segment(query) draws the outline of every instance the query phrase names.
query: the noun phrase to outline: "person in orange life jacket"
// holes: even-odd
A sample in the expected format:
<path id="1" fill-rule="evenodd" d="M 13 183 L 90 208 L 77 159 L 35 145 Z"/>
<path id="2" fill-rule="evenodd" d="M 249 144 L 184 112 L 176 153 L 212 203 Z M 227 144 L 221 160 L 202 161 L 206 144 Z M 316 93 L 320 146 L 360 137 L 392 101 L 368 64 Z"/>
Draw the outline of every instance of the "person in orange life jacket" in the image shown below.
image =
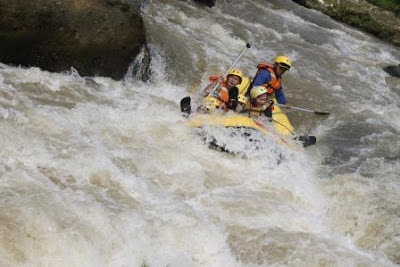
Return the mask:
<path id="1" fill-rule="evenodd" d="M 278 103 L 286 105 L 286 108 L 291 108 L 291 105 L 287 103 L 287 101 L 283 91 L 282 86 L 281 76 L 287 71 L 291 68 L 292 62 L 288 57 L 284 56 L 279 56 L 274 59 L 274 64 L 272 65 L 266 63 L 262 63 L 258 64 L 258 70 L 256 75 L 253 81 L 253 86 L 264 86 L 268 90 L 268 94 L 275 94 L 276 99 Z"/>
<path id="2" fill-rule="evenodd" d="M 256 118 L 263 115 L 271 119 L 272 115 L 273 105 L 273 100 L 268 97 L 268 93 L 267 89 L 263 86 L 257 86 L 253 87 L 250 93 L 250 99 L 246 98 L 242 96 L 239 96 L 239 101 L 241 109 L 238 113 L 247 113 L 250 117 L 254 117 Z"/>
<path id="3" fill-rule="evenodd" d="M 237 106 L 238 100 L 239 91 L 236 86 L 240 84 L 242 80 L 243 74 L 240 70 L 236 69 L 232 69 L 228 74 L 225 81 L 222 76 L 211 76 L 210 79 L 211 83 L 203 90 L 203 95 L 205 98 L 202 105 L 200 105 L 197 111 L 200 113 L 209 113 L 210 109 L 214 109 L 219 108 L 225 111 L 231 110 L 235 110 Z M 215 89 L 211 96 L 210 93 L 217 83 L 220 83 L 216 90 Z"/>

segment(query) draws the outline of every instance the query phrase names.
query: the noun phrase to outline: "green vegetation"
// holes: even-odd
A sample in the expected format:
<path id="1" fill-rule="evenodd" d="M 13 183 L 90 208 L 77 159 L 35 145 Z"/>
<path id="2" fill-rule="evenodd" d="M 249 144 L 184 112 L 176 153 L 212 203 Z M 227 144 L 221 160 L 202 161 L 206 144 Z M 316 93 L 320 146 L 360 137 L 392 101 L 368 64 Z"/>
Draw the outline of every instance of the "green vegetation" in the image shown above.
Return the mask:
<path id="1" fill-rule="evenodd" d="M 400 0 L 339 0 L 292 0 L 306 7 L 318 10 L 331 17 L 337 20 L 367 32 L 383 40 L 400 47 L 400 31 L 398 28 L 400 16 Z M 371 5 L 376 8 L 371 9 Z"/>
<path id="2" fill-rule="evenodd" d="M 370 3 L 377 6 L 390 11 L 394 13 L 397 17 L 400 17 L 400 1 L 398 0 L 366 0 Z"/>
<path id="3" fill-rule="evenodd" d="M 384 40 L 390 41 L 395 33 L 393 29 L 378 23 L 371 18 L 368 13 L 364 13 L 349 9 L 344 5 L 340 5 L 337 12 L 332 14 L 331 16 L 336 19 L 340 20 L 350 25 L 364 30 Z"/>

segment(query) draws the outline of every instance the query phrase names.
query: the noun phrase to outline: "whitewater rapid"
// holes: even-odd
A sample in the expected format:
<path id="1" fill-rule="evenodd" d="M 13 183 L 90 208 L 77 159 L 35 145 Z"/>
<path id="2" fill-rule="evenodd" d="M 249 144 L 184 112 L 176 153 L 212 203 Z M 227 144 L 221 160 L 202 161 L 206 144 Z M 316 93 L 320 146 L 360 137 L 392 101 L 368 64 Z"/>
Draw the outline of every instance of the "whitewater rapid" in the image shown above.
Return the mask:
<path id="1" fill-rule="evenodd" d="M 23 68 L 0 64 L 0 264 L 4 266 L 393 266 L 400 263 L 399 137 L 399 84 L 380 69 L 386 63 L 394 63 L 400 54 L 398 49 L 338 23 L 319 13 L 299 7 L 290 1 L 219 1 L 215 8 L 206 8 L 189 1 L 160 0 L 144 2 L 142 7 L 152 58 L 152 79 L 146 83 L 139 81 L 129 72 L 124 80 L 117 81 L 104 77 L 82 77 L 73 69 L 63 73 L 51 73 L 35 68 Z M 197 132 L 187 127 L 179 109 L 179 100 L 189 94 L 197 102 L 210 74 L 224 72 L 248 42 L 253 46 L 236 66 L 253 76 L 257 61 L 270 60 L 278 53 L 284 53 L 293 58 L 294 66 L 284 78 L 288 98 L 294 105 L 323 109 L 333 113 L 329 118 L 295 112 L 288 113 L 298 132 L 316 134 L 319 144 L 308 149 L 283 147 L 274 140 L 265 140 L 260 150 L 244 151 L 245 158 L 209 149 Z M 208 133 L 230 142 L 229 132 L 224 129 L 207 129 Z M 238 138 L 235 142 L 240 146 L 247 140 Z"/>

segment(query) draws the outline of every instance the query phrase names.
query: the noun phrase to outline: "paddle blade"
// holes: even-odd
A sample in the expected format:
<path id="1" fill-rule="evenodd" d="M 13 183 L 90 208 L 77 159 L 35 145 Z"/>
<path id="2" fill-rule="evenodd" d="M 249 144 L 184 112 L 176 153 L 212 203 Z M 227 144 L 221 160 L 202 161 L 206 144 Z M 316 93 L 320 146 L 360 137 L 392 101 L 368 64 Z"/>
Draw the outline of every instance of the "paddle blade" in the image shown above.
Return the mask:
<path id="1" fill-rule="evenodd" d="M 191 100 L 190 96 L 188 96 L 183 98 L 182 98 L 180 102 L 181 112 L 184 113 L 190 114 L 191 112 Z"/>
<path id="2" fill-rule="evenodd" d="M 314 111 L 314 114 L 319 115 L 330 115 L 330 113 L 328 112 Z"/>

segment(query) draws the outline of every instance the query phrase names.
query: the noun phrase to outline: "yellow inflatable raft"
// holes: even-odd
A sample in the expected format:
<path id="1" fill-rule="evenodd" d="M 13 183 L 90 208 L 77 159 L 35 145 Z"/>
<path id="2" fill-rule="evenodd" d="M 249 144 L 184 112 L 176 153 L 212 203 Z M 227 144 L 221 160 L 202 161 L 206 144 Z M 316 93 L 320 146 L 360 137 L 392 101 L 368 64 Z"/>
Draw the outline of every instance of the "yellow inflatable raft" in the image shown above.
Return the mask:
<path id="1" fill-rule="evenodd" d="M 274 108 L 272 112 L 272 117 L 269 121 L 265 120 L 261 122 L 256 119 L 251 118 L 244 114 L 239 114 L 232 112 L 225 113 L 225 112 L 217 110 L 209 114 L 192 114 L 187 121 L 187 125 L 191 127 L 200 128 L 207 126 L 220 126 L 230 128 L 243 128 L 255 130 L 261 133 L 265 136 L 273 137 L 274 139 L 287 144 L 287 140 L 294 138 L 302 142 L 304 146 L 315 144 L 315 136 L 306 136 L 294 137 L 294 129 L 288 117 L 278 105 L 274 105 Z M 249 77 L 242 77 L 242 82 L 238 87 L 240 94 L 244 96 L 251 82 Z M 273 124 L 270 128 L 265 126 L 269 123 Z M 291 137 L 289 138 L 283 138 L 285 137 Z"/>

